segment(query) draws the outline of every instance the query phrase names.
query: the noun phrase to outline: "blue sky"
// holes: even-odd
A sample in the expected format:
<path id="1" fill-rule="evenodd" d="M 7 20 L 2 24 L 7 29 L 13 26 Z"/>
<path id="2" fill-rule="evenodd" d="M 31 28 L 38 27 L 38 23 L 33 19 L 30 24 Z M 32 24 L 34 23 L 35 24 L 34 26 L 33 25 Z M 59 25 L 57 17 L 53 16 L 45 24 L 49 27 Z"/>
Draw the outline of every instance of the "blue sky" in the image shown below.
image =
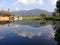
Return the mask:
<path id="1" fill-rule="evenodd" d="M 53 10 L 57 7 L 55 7 L 56 3 L 57 0 L 0 0 L 0 10 L 5 9 L 3 10 L 8 10 L 6 9 L 10 8 L 10 10 L 15 10 L 13 11 L 17 10 L 15 11 L 24 10 L 37 9 L 40 9 L 52 12 L 53 11 L 55 11 Z"/>

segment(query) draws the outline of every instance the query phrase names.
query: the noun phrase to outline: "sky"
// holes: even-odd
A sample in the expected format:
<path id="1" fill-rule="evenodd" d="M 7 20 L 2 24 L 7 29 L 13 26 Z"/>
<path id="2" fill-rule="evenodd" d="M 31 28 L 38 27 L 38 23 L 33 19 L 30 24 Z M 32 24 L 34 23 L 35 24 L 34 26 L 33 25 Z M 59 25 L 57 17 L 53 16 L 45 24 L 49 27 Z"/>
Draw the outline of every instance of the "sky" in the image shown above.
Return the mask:
<path id="1" fill-rule="evenodd" d="M 0 10 L 4 9 L 5 10 L 10 9 L 11 11 L 14 10 L 15 11 L 24 10 L 37 9 L 45 10 L 51 12 L 53 12 L 56 7 L 56 1 L 58 0 L 0 0 Z"/>

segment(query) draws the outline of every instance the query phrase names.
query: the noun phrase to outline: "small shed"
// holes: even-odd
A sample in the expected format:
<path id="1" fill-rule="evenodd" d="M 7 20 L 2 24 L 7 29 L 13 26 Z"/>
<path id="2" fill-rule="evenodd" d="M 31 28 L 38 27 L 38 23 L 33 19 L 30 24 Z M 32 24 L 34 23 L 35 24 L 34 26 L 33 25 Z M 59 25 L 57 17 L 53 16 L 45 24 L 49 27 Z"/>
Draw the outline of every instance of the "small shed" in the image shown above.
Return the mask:
<path id="1" fill-rule="evenodd" d="M 11 14 L 7 12 L 0 12 L 0 22 L 3 21 L 3 22 L 6 21 L 10 21 Z"/>

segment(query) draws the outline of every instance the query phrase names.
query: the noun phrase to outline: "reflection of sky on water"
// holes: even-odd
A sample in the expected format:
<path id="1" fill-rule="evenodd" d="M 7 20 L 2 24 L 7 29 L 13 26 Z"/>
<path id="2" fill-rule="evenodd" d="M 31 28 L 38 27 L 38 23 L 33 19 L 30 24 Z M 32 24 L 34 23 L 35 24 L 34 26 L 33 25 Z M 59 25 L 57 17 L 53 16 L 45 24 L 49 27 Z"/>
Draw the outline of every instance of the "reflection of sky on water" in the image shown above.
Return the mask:
<path id="1" fill-rule="evenodd" d="M 50 45 L 49 43 L 53 43 L 55 44 L 54 41 L 55 43 L 54 39 L 53 39 L 55 34 L 53 29 L 52 26 L 53 25 L 48 25 L 40 27 L 34 27 L 27 25 L 22 25 L 16 24 L 10 23 L 12 24 L 0 25 L 0 43 L 1 41 L 5 43 L 3 44 L 7 43 L 11 43 L 9 44 L 14 43 L 15 44 L 16 42 L 16 45 L 21 43 L 22 42 L 29 42 L 33 43 L 31 42 L 36 43 L 43 43 L 41 44 L 48 43 Z M 4 40 L 1 40 L 2 39 Z M 18 44 L 18 42 L 19 42 L 19 43 Z M 52 45 L 53 45 L 54 44 L 52 44 Z"/>
<path id="2" fill-rule="evenodd" d="M 0 36 L 0 40 L 5 38 L 5 36 Z"/>
<path id="3" fill-rule="evenodd" d="M 0 32 L 4 32 L 4 33 L 8 31 L 8 30 L 12 32 L 18 34 L 16 35 L 24 37 L 33 38 L 34 36 L 38 36 L 39 37 L 45 35 L 47 40 L 49 38 L 54 38 L 54 32 L 52 26 L 53 25 L 49 25 L 41 27 L 33 27 L 26 25 L 20 25 L 16 24 L 18 25 L 14 24 L 10 24 L 8 27 L 8 23 L 7 25 L 0 25 Z"/>

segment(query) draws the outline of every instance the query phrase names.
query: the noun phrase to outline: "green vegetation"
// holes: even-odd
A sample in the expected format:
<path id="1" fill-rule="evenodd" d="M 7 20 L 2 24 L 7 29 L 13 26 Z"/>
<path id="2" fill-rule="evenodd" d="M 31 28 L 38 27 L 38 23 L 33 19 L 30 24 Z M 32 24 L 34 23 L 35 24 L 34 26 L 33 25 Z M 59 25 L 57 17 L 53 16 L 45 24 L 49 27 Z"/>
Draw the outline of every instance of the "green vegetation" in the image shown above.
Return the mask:
<path id="1" fill-rule="evenodd" d="M 45 13 L 41 13 L 40 16 L 22 16 L 23 18 L 23 20 L 45 20 L 46 18 L 46 14 Z"/>
<path id="2" fill-rule="evenodd" d="M 56 3 L 56 8 L 54 12 L 53 13 L 53 18 L 55 19 L 59 19 L 60 21 L 60 0 L 58 0 Z"/>
<path id="3" fill-rule="evenodd" d="M 23 20 L 33 20 L 40 19 L 40 17 L 34 16 L 22 16 L 23 18 Z"/>
<path id="4" fill-rule="evenodd" d="M 60 13 L 60 0 L 58 0 L 56 4 L 56 9 L 57 13 Z"/>

